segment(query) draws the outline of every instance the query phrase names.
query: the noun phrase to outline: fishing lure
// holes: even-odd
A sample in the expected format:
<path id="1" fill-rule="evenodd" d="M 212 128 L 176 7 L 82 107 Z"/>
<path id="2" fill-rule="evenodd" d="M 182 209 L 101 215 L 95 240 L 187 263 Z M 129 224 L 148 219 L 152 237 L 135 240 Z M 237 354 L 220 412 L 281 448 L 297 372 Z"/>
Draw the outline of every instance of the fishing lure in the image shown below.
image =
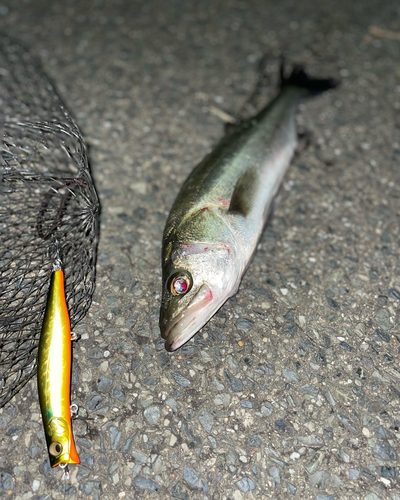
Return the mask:
<path id="1" fill-rule="evenodd" d="M 45 315 L 39 344 L 38 361 L 38 382 L 39 398 L 51 468 L 62 464 L 76 464 L 80 462 L 73 438 L 71 419 L 70 394 L 72 341 L 69 316 L 64 291 L 64 272 L 60 269 L 56 269 L 52 275 Z"/>

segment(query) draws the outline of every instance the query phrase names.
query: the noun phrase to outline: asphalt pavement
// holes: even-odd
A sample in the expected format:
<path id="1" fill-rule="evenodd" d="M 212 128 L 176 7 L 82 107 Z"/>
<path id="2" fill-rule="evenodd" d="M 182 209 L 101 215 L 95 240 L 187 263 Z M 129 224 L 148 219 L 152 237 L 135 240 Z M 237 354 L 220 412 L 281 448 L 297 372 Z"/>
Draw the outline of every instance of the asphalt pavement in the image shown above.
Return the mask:
<path id="1" fill-rule="evenodd" d="M 117 499 L 150 498 L 233 500 L 257 499 L 368 500 L 400 500 L 400 356 L 399 352 L 400 246 L 400 9 L 398 1 L 274 1 L 252 0 L 204 1 L 0 0 L 0 30 L 24 42 L 39 59 L 76 120 L 89 147 L 91 167 L 102 209 L 96 288 L 91 309 L 76 331 L 82 336 L 73 349 L 72 401 L 80 407 L 73 429 L 82 465 L 71 467 L 69 480 L 61 481 L 62 470 L 49 468 L 35 378 L 0 411 L 0 497 L 37 500 L 70 498 Z M 265 56 L 268 77 L 260 101 L 272 98 L 277 89 L 280 56 L 284 55 L 289 63 L 301 63 L 316 77 L 336 77 L 341 86 L 301 105 L 297 118 L 298 129 L 307 135 L 288 172 L 275 209 L 239 291 L 189 343 L 174 354 L 165 352 L 158 326 L 161 285 L 161 238 L 168 212 L 186 176 L 224 135 L 223 111 L 233 116 L 252 112 L 245 104 L 258 79 L 258 61 Z"/>

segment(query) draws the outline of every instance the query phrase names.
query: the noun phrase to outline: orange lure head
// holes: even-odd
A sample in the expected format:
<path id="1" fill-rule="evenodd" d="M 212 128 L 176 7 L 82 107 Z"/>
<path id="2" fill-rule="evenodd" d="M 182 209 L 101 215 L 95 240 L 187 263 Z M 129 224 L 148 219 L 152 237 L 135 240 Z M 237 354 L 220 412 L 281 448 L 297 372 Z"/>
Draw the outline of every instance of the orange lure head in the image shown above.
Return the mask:
<path id="1" fill-rule="evenodd" d="M 79 457 L 76 450 L 71 427 L 71 423 L 59 417 L 52 417 L 45 429 L 46 438 L 48 449 L 51 467 L 55 467 L 63 463 L 77 464 L 80 463 Z"/>

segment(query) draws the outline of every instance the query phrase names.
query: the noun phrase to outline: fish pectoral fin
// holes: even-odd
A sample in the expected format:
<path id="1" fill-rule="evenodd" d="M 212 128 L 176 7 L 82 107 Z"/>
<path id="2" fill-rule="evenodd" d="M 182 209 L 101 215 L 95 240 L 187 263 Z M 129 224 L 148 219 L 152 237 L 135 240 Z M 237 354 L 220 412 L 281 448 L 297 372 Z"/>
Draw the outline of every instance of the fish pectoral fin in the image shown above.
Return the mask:
<path id="1" fill-rule="evenodd" d="M 259 180 L 259 176 L 257 170 L 254 168 L 249 168 L 239 179 L 234 189 L 229 208 L 229 213 L 236 213 L 246 217 L 250 212 L 254 203 L 254 199 L 258 188 Z"/>

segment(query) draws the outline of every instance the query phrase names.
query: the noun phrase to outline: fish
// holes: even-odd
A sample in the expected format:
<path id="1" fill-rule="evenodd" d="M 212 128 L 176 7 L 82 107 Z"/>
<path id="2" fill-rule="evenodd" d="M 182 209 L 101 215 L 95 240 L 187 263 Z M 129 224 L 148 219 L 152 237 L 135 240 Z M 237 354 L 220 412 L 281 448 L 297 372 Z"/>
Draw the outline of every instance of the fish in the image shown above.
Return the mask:
<path id="1" fill-rule="evenodd" d="M 64 272 L 60 269 L 56 269 L 52 273 L 44 318 L 39 342 L 37 379 L 40 405 L 51 468 L 63 464 L 79 464 L 80 460 L 76 449 L 72 431 L 70 397 L 72 345 L 72 340 L 69 315 L 65 296 L 64 283 Z"/>
<path id="2" fill-rule="evenodd" d="M 280 90 L 277 96 L 254 117 L 238 125 L 235 130 L 223 138 L 216 148 L 201 161 L 185 181 L 171 208 L 163 234 L 162 249 L 162 291 L 159 326 L 167 351 L 175 351 L 187 342 L 202 328 L 230 297 L 237 293 L 242 278 L 254 253 L 268 217 L 271 205 L 279 189 L 296 149 L 297 139 L 295 124 L 295 114 L 301 100 L 334 88 L 338 82 L 333 79 L 316 79 L 309 77 L 301 67 L 295 67 L 287 78 L 282 63 Z"/>

